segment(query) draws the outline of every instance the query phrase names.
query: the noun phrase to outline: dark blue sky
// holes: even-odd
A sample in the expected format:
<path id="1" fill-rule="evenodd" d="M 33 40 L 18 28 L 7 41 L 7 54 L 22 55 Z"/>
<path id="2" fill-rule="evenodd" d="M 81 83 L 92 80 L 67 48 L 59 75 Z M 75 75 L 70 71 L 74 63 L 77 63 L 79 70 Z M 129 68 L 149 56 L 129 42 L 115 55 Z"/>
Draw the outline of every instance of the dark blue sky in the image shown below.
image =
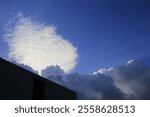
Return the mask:
<path id="1" fill-rule="evenodd" d="M 35 20 L 41 22 L 45 22 L 57 26 L 57 32 L 62 35 L 75 45 L 78 49 L 79 56 L 78 63 L 74 71 L 84 73 L 90 73 L 100 68 L 106 67 L 117 66 L 124 63 L 130 59 L 139 60 L 145 58 L 149 58 L 150 54 L 149 50 L 150 50 L 150 0 L 0 0 L 0 16 L 1 14 L 0 23 L 0 36 L 1 34 L 0 43 L 0 54 L 3 58 L 7 59 L 7 54 L 8 50 L 7 43 L 5 43 L 2 36 L 5 32 L 6 25 L 10 19 L 20 12 L 21 12 L 27 16 L 31 16 Z"/>

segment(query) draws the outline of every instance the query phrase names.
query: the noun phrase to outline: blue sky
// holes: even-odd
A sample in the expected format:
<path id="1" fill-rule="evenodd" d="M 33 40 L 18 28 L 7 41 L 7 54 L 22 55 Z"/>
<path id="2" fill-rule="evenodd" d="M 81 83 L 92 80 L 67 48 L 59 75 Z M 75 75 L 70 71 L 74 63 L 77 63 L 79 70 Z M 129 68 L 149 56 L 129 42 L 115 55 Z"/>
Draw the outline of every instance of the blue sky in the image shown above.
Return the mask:
<path id="1" fill-rule="evenodd" d="M 20 12 L 27 16 L 31 16 L 35 20 L 41 22 L 45 22 L 49 24 L 55 25 L 57 28 L 57 32 L 62 35 L 66 38 L 78 48 L 78 55 L 79 53 L 78 63 L 74 71 L 82 73 L 90 73 L 95 71 L 100 68 L 106 67 L 117 66 L 124 63 L 131 59 L 140 60 L 146 60 L 150 55 L 149 51 L 150 49 L 150 2 L 147 0 L 86 0 L 0 0 L 0 12 L 1 16 L 0 21 L 0 36 L 1 34 L 0 43 L 0 54 L 3 58 L 7 59 L 8 50 L 7 43 L 4 42 L 3 36 L 7 24 L 10 19 Z"/>

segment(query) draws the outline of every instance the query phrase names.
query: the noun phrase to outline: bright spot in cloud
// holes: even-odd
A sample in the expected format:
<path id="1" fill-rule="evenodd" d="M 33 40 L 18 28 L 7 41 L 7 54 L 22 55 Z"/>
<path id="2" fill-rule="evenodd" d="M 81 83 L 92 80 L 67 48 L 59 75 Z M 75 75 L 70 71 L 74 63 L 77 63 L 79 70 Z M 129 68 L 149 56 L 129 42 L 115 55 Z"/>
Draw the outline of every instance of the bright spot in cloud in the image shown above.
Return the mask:
<path id="1" fill-rule="evenodd" d="M 24 64 L 30 66 L 35 70 L 39 71 L 39 73 L 44 69 L 49 66 L 54 65 L 59 65 L 66 73 L 72 70 L 75 66 L 77 62 L 77 56 L 78 56 L 77 52 L 77 48 L 74 47 L 68 40 L 64 39 L 61 35 L 57 34 L 56 29 L 54 26 L 46 25 L 45 24 L 34 21 L 29 17 L 25 17 L 21 14 L 19 14 L 15 20 L 11 24 L 7 31 L 5 35 L 6 41 L 8 42 L 9 48 L 9 59 L 15 61 L 20 64 Z"/>

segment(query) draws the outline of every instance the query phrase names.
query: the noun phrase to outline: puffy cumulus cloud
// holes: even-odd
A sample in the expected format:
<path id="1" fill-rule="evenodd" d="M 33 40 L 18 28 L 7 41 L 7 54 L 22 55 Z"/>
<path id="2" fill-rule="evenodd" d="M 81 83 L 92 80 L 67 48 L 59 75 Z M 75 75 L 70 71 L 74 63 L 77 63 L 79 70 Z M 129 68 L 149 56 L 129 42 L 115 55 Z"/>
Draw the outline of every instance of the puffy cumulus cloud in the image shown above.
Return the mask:
<path id="1" fill-rule="evenodd" d="M 14 18 L 10 24 L 10 25 L 7 30 L 7 32 L 4 36 L 9 46 L 9 56 L 10 60 L 15 61 L 20 64 L 24 64 L 30 66 L 35 70 L 39 72 L 49 66 L 54 65 L 58 65 L 67 73 L 72 70 L 75 66 L 77 62 L 77 48 L 74 47 L 68 40 L 64 39 L 61 35 L 57 34 L 56 29 L 54 26 L 47 25 L 43 23 L 41 23 L 34 21 L 29 17 L 25 17 L 21 14 L 20 14 L 15 18 Z"/>
<path id="2" fill-rule="evenodd" d="M 127 95 L 126 99 L 150 99 L 150 96 L 149 92 L 150 88 L 150 68 L 139 63 L 135 61 L 131 60 L 124 65 L 120 66 L 116 68 L 106 69 L 101 69 L 96 72 L 93 73 L 96 74 L 103 74 L 109 76 L 113 78 L 116 85 L 119 89 Z"/>
<path id="3" fill-rule="evenodd" d="M 78 96 L 78 99 L 124 99 L 124 94 L 116 87 L 112 78 L 103 74 L 89 75 L 83 75 L 76 73 L 66 74 L 60 75 L 64 72 L 57 66 L 53 66 L 48 68 L 44 71 L 43 69 L 43 73 L 45 74 L 46 78 L 59 84 L 64 86 L 77 92 Z M 58 72 L 58 76 L 57 74 Z"/>
<path id="4" fill-rule="evenodd" d="M 19 64 L 14 61 L 11 61 L 12 63 L 25 69 L 36 74 L 39 74 L 38 71 L 33 70 L 31 67 L 23 64 Z"/>
<path id="5" fill-rule="evenodd" d="M 118 67 L 113 68 L 113 67 L 106 69 L 104 68 L 100 69 L 96 72 L 90 75 L 83 75 L 76 73 L 69 74 L 65 74 L 61 75 L 61 69 L 57 66 L 50 67 L 50 70 L 47 68 L 45 73 L 48 74 L 46 77 L 50 80 L 51 80 L 57 83 L 73 90 L 77 92 L 78 94 L 78 99 L 150 99 L 150 93 L 149 95 L 150 85 L 150 68 L 141 64 L 136 62 L 137 61 L 130 60 L 125 64 Z M 51 72 L 52 71 L 54 71 L 52 69 L 56 70 L 56 72 Z M 50 71 L 49 75 L 48 71 Z M 58 71 L 58 76 L 57 74 Z"/>
<path id="6" fill-rule="evenodd" d="M 49 76 L 56 75 L 64 76 L 65 74 L 64 70 L 62 69 L 57 65 L 55 66 L 50 66 L 43 70 L 42 69 L 41 75 L 46 78 Z"/>

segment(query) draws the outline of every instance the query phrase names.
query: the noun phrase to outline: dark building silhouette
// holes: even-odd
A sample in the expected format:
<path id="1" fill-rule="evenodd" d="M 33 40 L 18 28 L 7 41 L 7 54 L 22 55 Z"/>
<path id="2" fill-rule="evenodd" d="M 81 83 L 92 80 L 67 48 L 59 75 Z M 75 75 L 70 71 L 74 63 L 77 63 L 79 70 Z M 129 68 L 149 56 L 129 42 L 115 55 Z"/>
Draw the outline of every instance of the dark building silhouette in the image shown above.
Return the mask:
<path id="1" fill-rule="evenodd" d="M 37 99 L 42 100 L 40 99 L 53 100 L 68 100 L 77 99 L 77 96 L 75 92 L 57 84 L 42 77 L 29 71 L 22 68 L 14 64 L 0 58 L 0 99 L 5 100 L 9 99 L 10 100 L 26 100 Z"/>

